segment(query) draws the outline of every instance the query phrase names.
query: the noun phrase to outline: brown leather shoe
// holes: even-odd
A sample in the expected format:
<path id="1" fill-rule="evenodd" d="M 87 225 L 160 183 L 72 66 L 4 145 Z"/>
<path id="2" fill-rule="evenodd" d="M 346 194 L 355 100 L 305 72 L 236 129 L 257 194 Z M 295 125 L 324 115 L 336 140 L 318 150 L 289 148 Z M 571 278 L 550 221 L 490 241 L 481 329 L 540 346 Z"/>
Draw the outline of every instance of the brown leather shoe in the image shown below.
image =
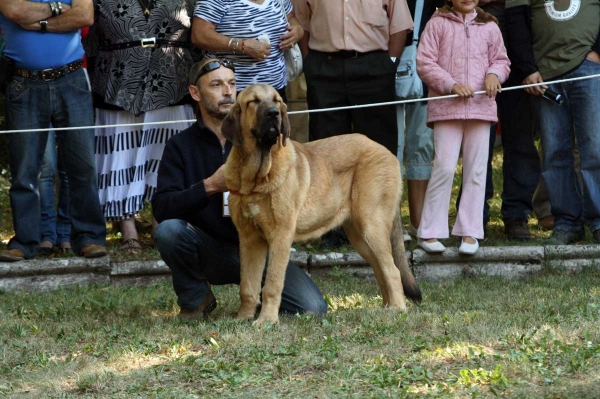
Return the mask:
<path id="1" fill-rule="evenodd" d="M 82 256 L 86 258 L 93 258 L 105 256 L 107 255 L 107 252 L 105 247 L 100 245 L 94 244 L 87 244 L 81 249 L 80 254 Z"/>
<path id="2" fill-rule="evenodd" d="M 542 228 L 544 230 L 553 230 L 554 228 L 555 217 L 552 215 L 547 215 L 538 220 L 538 226 Z"/>
<path id="3" fill-rule="evenodd" d="M 0 262 L 11 262 L 20 261 L 25 259 L 24 253 L 19 249 L 15 248 L 12 249 L 0 251 Z"/>
<path id="4" fill-rule="evenodd" d="M 532 238 L 525 219 L 509 219 L 504 221 L 505 227 L 505 232 L 507 236 L 511 239 L 520 240 L 528 240 Z"/>
<path id="5" fill-rule="evenodd" d="M 211 290 L 208 294 L 204 300 L 197 308 L 193 310 L 189 310 L 181 308 L 179 313 L 177 317 L 188 321 L 205 320 L 210 313 L 217 307 L 217 302 L 215 297 Z"/>

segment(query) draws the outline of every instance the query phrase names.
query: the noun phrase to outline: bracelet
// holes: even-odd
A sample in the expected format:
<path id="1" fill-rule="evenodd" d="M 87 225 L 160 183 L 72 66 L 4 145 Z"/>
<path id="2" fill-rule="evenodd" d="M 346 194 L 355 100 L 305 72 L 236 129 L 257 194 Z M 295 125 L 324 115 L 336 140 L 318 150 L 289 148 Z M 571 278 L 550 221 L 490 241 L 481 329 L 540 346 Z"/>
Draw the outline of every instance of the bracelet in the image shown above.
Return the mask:
<path id="1" fill-rule="evenodd" d="M 62 3 L 63 2 L 57 2 L 58 10 L 58 15 L 61 15 L 63 10 Z"/>
<path id="2" fill-rule="evenodd" d="M 48 21 L 46 20 L 40 20 L 39 23 L 41 28 L 41 32 L 47 32 L 47 25 Z"/>
<path id="3" fill-rule="evenodd" d="M 227 47 L 229 51 L 233 51 L 232 50 L 231 46 L 234 39 L 235 38 L 230 38 L 229 43 L 228 41 L 228 45 Z"/>
<path id="4" fill-rule="evenodd" d="M 52 16 L 52 17 L 56 17 L 58 15 L 58 11 L 56 2 L 50 2 L 49 5 L 51 10 Z"/>
<path id="5" fill-rule="evenodd" d="M 231 50 L 233 53 L 234 54 L 238 54 L 237 49 L 238 51 L 239 43 L 239 39 L 237 38 L 232 38 L 232 43 Z"/>
<path id="6" fill-rule="evenodd" d="M 242 54 L 245 54 L 245 40 L 242 40 Z"/>

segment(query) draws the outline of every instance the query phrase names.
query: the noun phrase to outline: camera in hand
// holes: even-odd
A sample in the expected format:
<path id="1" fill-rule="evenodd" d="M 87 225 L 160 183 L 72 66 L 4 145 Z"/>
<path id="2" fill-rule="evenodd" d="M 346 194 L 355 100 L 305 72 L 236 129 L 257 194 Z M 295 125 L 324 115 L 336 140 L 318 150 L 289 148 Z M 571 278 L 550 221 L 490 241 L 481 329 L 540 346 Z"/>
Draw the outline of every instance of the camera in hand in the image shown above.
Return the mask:
<path id="1" fill-rule="evenodd" d="M 543 97 L 558 104 L 563 104 L 561 103 L 565 100 L 562 94 L 553 91 L 549 89 L 545 89 L 544 92 Z"/>

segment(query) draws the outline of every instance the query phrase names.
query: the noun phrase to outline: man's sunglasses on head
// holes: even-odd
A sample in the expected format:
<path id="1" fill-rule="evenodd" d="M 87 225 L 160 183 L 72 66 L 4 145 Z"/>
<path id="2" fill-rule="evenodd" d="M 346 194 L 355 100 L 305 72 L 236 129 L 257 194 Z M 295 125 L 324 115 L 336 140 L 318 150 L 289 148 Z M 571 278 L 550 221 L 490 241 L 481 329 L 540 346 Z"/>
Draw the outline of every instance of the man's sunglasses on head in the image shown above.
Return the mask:
<path id="1" fill-rule="evenodd" d="M 199 78 L 208 73 L 215 70 L 220 68 L 221 66 L 225 67 L 229 69 L 235 73 L 235 69 L 233 63 L 229 60 L 225 59 L 221 59 L 217 61 L 213 61 L 209 62 L 202 67 L 199 72 L 195 80 L 193 81 L 197 82 Z"/>

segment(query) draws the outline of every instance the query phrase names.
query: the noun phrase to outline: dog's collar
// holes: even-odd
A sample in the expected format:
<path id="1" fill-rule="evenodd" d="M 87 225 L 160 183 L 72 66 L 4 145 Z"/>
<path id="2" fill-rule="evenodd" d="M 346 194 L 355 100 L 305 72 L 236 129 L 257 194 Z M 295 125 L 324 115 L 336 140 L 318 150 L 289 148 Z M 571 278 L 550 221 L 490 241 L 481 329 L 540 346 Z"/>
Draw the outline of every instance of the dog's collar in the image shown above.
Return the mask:
<path id="1" fill-rule="evenodd" d="M 260 194 L 257 192 L 251 192 L 247 194 L 243 194 L 239 191 L 229 190 L 231 191 L 229 191 L 231 195 L 245 195 Z"/>

